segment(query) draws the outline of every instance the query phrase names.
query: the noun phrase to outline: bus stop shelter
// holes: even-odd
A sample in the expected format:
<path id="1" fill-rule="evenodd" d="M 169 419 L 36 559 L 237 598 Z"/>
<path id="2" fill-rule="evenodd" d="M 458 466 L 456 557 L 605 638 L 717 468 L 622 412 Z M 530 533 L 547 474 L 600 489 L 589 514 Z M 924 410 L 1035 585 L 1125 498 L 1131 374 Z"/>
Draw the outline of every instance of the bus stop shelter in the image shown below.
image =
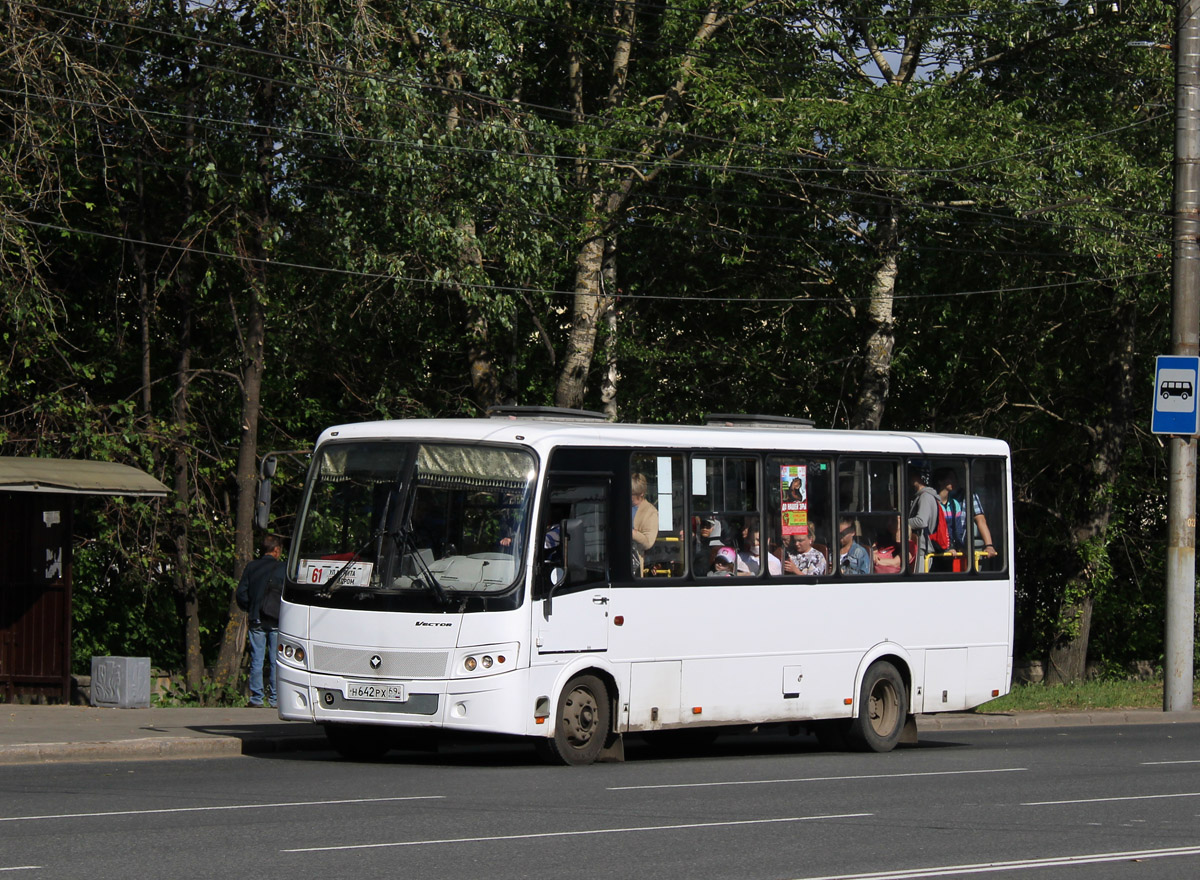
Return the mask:
<path id="1" fill-rule="evenodd" d="M 76 496 L 113 495 L 165 498 L 168 487 L 139 469 L 111 462 L 0 456 L 0 691 L 8 703 L 24 696 L 67 702 L 70 698 L 72 619 L 71 544 Z"/>

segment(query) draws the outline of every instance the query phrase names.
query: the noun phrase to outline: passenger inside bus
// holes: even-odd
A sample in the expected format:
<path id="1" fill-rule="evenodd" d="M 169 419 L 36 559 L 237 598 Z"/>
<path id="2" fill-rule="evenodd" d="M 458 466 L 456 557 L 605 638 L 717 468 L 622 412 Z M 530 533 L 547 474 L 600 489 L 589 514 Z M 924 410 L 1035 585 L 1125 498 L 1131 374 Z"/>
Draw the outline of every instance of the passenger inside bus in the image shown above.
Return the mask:
<path id="1" fill-rule="evenodd" d="M 783 569 L 786 574 L 805 576 L 824 576 L 828 570 L 828 560 L 824 552 L 814 544 L 812 525 L 801 526 L 802 531 L 792 536 L 791 544 L 785 554 Z"/>
<path id="2" fill-rule="evenodd" d="M 881 529 L 877 531 L 872 553 L 872 560 L 875 572 L 879 574 L 899 574 L 902 569 L 902 555 L 894 533 L 886 529 Z"/>
<path id="3" fill-rule="evenodd" d="M 741 552 L 738 553 L 737 574 L 742 575 L 759 575 L 761 568 L 761 555 L 760 530 L 756 524 L 748 527 Z M 767 553 L 766 558 L 769 574 L 778 575 L 782 574 L 782 562 L 775 556 Z"/>
<path id="4" fill-rule="evenodd" d="M 701 577 L 711 574 L 713 569 L 713 561 L 718 550 L 725 546 L 733 547 L 736 554 L 735 527 L 721 517 L 713 513 L 704 513 L 693 518 L 692 570 L 696 576 Z"/>
<path id="5" fill-rule="evenodd" d="M 693 571 L 697 574 L 702 575 L 710 571 L 712 555 L 721 544 L 720 539 L 720 527 L 716 519 L 710 516 L 702 516 L 695 519 L 692 549 L 692 559 Z"/>
<path id="6" fill-rule="evenodd" d="M 938 525 L 938 512 L 940 504 L 937 494 L 930 485 L 931 479 L 929 464 L 922 460 L 911 460 L 908 464 L 908 474 L 912 495 L 908 518 L 909 540 L 915 544 L 915 561 L 919 571 L 927 571 L 925 561 L 935 552 L 941 552 L 942 548 L 936 547 L 931 535 Z"/>
<path id="7" fill-rule="evenodd" d="M 643 473 L 633 473 L 631 478 L 632 512 L 632 565 L 634 576 L 639 577 L 643 575 L 643 563 L 646 551 L 652 547 L 657 539 L 659 528 L 658 510 L 646 499 L 648 481 Z"/>
<path id="8" fill-rule="evenodd" d="M 959 489 L 957 471 L 952 468 L 946 467 L 935 470 L 932 476 L 934 486 L 945 514 L 953 549 L 960 552 L 965 552 L 968 540 L 965 490 Z M 978 494 L 972 493 L 972 518 L 977 530 L 976 541 L 972 542 L 987 558 L 995 557 L 997 553 Z"/>
<path id="9" fill-rule="evenodd" d="M 733 576 L 737 563 L 737 554 L 733 547 L 727 546 L 722 546 L 717 552 L 714 558 L 712 571 L 710 573 L 711 576 Z"/>
<path id="10" fill-rule="evenodd" d="M 840 518 L 839 523 L 839 568 L 844 575 L 869 575 L 872 571 L 871 557 L 866 548 L 857 542 L 856 528 L 853 521 L 848 518 Z"/>

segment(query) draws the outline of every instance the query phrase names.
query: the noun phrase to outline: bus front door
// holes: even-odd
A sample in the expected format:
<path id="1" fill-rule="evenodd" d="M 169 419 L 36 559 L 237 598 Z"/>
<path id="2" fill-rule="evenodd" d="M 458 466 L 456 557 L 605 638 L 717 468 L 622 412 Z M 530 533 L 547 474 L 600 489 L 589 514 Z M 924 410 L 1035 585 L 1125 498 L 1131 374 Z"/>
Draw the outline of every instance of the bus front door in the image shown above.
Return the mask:
<path id="1" fill-rule="evenodd" d="M 598 475 L 552 474 L 542 521 L 543 555 L 534 614 L 535 650 L 538 655 L 606 651 L 608 646 L 610 583 L 608 551 L 610 491 L 611 479 Z"/>

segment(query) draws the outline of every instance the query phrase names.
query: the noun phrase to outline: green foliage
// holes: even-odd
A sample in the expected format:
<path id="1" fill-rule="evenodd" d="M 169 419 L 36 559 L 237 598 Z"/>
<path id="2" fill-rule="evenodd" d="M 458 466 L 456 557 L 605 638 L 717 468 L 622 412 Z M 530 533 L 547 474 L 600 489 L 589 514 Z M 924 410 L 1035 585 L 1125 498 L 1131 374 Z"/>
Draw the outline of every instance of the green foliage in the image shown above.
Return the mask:
<path id="1" fill-rule="evenodd" d="M 994 713 L 1032 711 L 1073 711 L 1127 709 L 1161 709 L 1163 705 L 1163 683 L 1161 679 L 1145 681 L 1121 677 L 1105 677 L 1071 685 L 1017 684 L 1009 694 L 984 704 L 974 711 L 982 713 Z"/>
<path id="2" fill-rule="evenodd" d="M 1133 389 L 1144 388 L 1167 335 L 1172 78 L 1170 54 L 1131 47 L 1133 41 L 1170 42 L 1174 8 L 1168 3 L 1127 4 L 1123 16 L 1089 20 L 1082 6 L 993 0 L 966 5 L 765 1 L 699 39 L 706 0 L 639 5 L 626 79 L 611 80 L 624 29 L 611 6 L 507 0 L 469 9 L 451 4 L 65 3 L 53 9 L 9 3 L 0 102 L 13 130 L 0 149 L 0 438 L 6 454 L 66 455 L 129 462 L 187 490 L 158 506 L 89 500 L 77 522 L 75 668 L 95 653 L 148 653 L 157 666 L 182 667 L 188 602 L 195 603 L 201 654 L 211 656 L 223 634 L 231 587 L 249 302 L 261 302 L 266 330 L 259 447 L 304 450 L 328 423 L 479 412 L 468 360 L 483 352 L 498 376 L 500 398 L 549 404 L 571 322 L 569 307 L 579 249 L 602 215 L 597 198 L 629 190 L 603 234 L 616 250 L 618 404 L 626 421 L 695 421 L 710 411 L 772 412 L 846 426 L 860 394 L 872 293 L 884 255 L 897 253 L 886 426 L 1000 435 L 1014 447 L 1019 651 L 1043 652 L 1061 629 L 1062 609 L 1083 594 L 1093 599 L 1092 658 L 1110 666 L 1161 654 L 1163 452 L 1128 413 L 1120 445 L 1096 428 L 1113 423 L 1117 342 L 1131 329 Z M 280 459 L 273 528 L 289 533 L 307 463 L 302 455 Z M 589 373 L 585 406 L 600 408 L 599 356 Z M 905 74 L 898 63 L 906 49 L 922 63 Z"/>
<path id="3" fill-rule="evenodd" d="M 151 703 L 157 707 L 175 708 L 182 707 L 227 707 L 238 708 L 248 706 L 248 699 L 240 688 L 234 691 L 230 691 L 212 679 L 205 677 L 198 688 L 188 689 L 184 684 L 173 681 L 170 687 L 160 694 L 155 694 Z"/>

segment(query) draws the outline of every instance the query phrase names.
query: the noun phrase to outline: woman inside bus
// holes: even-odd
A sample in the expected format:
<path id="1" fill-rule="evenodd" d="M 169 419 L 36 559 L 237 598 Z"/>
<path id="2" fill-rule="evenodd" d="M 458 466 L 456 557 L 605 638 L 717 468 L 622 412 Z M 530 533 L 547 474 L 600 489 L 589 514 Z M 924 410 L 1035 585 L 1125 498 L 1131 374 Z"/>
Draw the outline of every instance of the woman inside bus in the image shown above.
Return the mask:
<path id="1" fill-rule="evenodd" d="M 899 574 L 902 567 L 902 558 L 899 545 L 896 539 L 895 534 L 886 529 L 881 529 L 877 532 L 872 554 L 873 565 L 876 573 L 881 574 Z"/>
<path id="2" fill-rule="evenodd" d="M 782 562 L 785 574 L 807 576 L 824 576 L 828 570 L 828 561 L 825 553 L 814 544 L 812 525 L 801 526 L 802 531 L 792 536 L 790 545 Z"/>
<path id="3" fill-rule="evenodd" d="M 643 473 L 633 473 L 631 477 L 632 513 L 632 565 L 634 577 L 643 576 L 643 563 L 645 552 L 653 546 L 658 537 L 658 511 L 646 498 L 647 480 Z"/>

